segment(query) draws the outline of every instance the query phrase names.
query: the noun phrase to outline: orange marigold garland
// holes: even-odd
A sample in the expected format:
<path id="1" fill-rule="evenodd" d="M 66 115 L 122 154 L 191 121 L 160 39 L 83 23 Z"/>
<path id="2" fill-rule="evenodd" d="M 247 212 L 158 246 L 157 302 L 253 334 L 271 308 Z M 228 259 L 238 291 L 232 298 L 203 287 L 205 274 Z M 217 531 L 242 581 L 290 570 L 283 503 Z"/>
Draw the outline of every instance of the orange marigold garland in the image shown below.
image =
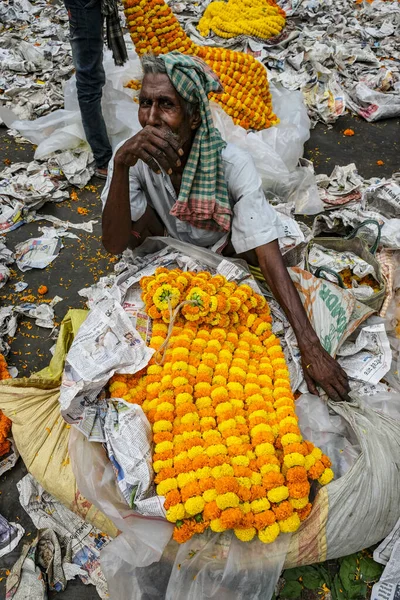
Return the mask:
<path id="1" fill-rule="evenodd" d="M 11 429 L 12 422 L 0 410 L 0 456 L 7 454 L 10 450 L 11 445 L 9 440 L 7 438 L 10 433 Z M 7 364 L 4 356 L 0 353 L 0 380 L 9 379 L 11 377 L 7 369 Z"/>
<path id="2" fill-rule="evenodd" d="M 142 278 L 140 283 L 147 312 L 154 318 L 150 345 L 157 351 L 146 369 L 134 375 L 115 375 L 110 382 L 110 396 L 141 405 L 152 426 L 154 446 L 153 462 L 157 494 L 164 497 L 167 519 L 175 524 L 174 537 L 179 543 L 208 528 L 216 532 L 232 529 L 240 540 L 249 541 L 256 536 L 264 543 L 272 543 L 280 533 L 293 532 L 310 513 L 310 482 L 317 480 L 323 486 L 333 479 L 329 458 L 311 443 L 303 440 L 299 427 L 286 363 L 279 341 L 272 332 L 270 311 L 267 302 L 249 286 L 228 282 L 223 276 L 158 268 L 154 276 Z M 172 313 L 175 321 L 169 325 Z"/>
<path id="3" fill-rule="evenodd" d="M 262 130 L 278 122 L 277 116 L 273 113 L 266 68 L 252 56 L 244 53 L 213 47 L 196 45 L 185 33 L 169 7 L 163 0 L 123 0 L 124 9 L 130 34 L 139 56 L 151 52 L 156 55 L 177 51 L 202 58 L 219 77 L 224 88 L 224 94 L 210 93 L 209 98 L 219 104 L 235 123 L 246 129 Z M 136 79 L 126 85 L 137 90 L 140 84 Z"/>

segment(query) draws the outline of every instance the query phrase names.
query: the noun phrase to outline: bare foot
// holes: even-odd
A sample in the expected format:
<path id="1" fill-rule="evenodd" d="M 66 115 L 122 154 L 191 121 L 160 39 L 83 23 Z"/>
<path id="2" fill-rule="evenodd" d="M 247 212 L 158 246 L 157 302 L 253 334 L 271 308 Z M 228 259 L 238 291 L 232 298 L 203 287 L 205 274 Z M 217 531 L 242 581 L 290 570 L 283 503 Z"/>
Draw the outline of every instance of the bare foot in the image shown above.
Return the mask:
<path id="1" fill-rule="evenodd" d="M 107 179 L 108 167 L 104 167 L 102 168 L 96 168 L 94 175 L 95 176 L 102 179 Z"/>

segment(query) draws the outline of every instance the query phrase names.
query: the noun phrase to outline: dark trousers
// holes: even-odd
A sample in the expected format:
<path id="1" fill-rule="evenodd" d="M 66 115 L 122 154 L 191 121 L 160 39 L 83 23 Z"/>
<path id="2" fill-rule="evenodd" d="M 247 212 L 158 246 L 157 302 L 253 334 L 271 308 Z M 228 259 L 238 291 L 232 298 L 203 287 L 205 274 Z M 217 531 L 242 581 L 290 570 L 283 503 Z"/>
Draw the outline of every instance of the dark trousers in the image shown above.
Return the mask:
<path id="1" fill-rule="evenodd" d="M 103 167 L 107 165 L 112 155 L 112 151 L 107 132 L 101 108 L 102 89 L 105 83 L 105 75 L 103 67 L 103 19 L 100 0 L 64 0 L 69 15 L 70 33 L 70 38 L 73 60 L 76 71 L 76 81 L 78 98 L 85 134 L 94 156 L 97 167 Z"/>

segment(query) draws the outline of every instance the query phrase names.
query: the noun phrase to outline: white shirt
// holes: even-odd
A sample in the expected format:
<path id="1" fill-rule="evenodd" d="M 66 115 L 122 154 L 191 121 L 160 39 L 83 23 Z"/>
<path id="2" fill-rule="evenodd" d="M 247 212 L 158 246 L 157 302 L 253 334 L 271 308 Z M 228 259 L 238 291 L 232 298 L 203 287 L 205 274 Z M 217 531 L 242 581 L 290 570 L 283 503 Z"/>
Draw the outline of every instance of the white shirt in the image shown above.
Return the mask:
<path id="1" fill-rule="evenodd" d="M 237 254 L 250 250 L 284 236 L 285 234 L 278 214 L 267 201 L 263 192 L 261 180 L 250 154 L 229 142 L 222 152 L 222 158 L 228 194 L 232 210 L 231 240 Z M 145 212 L 147 203 L 157 212 L 167 231 L 169 236 L 191 244 L 215 250 L 222 246 L 227 238 L 227 233 L 201 229 L 170 215 L 170 211 L 177 200 L 177 196 L 169 176 L 163 171 L 159 174 L 155 173 L 140 159 L 129 171 L 131 221 L 137 221 Z M 101 196 L 104 209 L 107 199 L 113 173 L 113 158 L 109 163 L 107 180 Z M 116 147 L 116 152 L 124 142 Z"/>

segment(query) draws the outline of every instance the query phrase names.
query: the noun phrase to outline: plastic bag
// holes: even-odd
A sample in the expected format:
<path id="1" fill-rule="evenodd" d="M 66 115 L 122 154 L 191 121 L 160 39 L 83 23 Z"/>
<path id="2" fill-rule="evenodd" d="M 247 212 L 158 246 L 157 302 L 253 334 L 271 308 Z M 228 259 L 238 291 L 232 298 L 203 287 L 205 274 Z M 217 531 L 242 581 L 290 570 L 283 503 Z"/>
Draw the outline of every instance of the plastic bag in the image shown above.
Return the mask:
<path id="1" fill-rule="evenodd" d="M 112 467 L 101 444 L 89 442 L 80 432 L 73 428 L 71 432 L 69 450 L 78 487 L 88 500 L 93 503 L 112 520 L 122 533 L 103 550 L 101 556 L 101 566 L 106 576 L 111 598 L 123 600 L 142 600 L 142 593 L 153 591 L 147 598 L 175 600 L 201 600 L 205 598 L 223 600 L 244 600 L 250 595 L 253 600 L 263 600 L 272 596 L 275 584 L 282 570 L 290 539 L 289 535 L 283 535 L 271 546 L 267 546 L 258 541 L 249 545 L 241 543 L 230 531 L 223 535 L 211 532 L 198 536 L 181 546 L 170 540 L 174 526 L 165 520 L 140 516 L 124 503 L 119 492 Z M 157 571 L 157 581 L 153 579 Z M 161 560 L 160 566 L 154 564 Z"/>
<path id="2" fill-rule="evenodd" d="M 382 274 L 381 267 L 375 255 L 380 239 L 380 224 L 376 221 L 369 219 L 354 228 L 353 232 L 344 238 L 324 237 L 313 238 L 308 244 L 305 255 L 305 265 L 307 270 L 314 273 L 318 276 L 337 281 L 341 287 L 345 287 L 340 273 L 347 267 L 354 273 L 362 277 L 370 272 L 379 287 L 378 291 L 374 292 L 368 296 L 361 298 L 358 294 L 354 295 L 367 306 L 379 311 L 385 298 L 386 292 L 386 284 Z M 359 231 L 372 223 L 377 227 L 377 236 L 374 243 L 370 246 L 360 237 L 356 236 Z M 310 259 L 312 254 L 315 260 Z"/>
<path id="3" fill-rule="evenodd" d="M 275 114 L 279 117 L 280 121 L 277 126 L 261 131 L 259 135 L 263 142 L 273 148 L 282 159 L 289 170 L 293 170 L 297 166 L 299 159 L 303 154 L 303 148 L 304 144 L 310 137 L 310 120 L 308 116 L 302 93 L 298 91 L 291 91 L 270 81 L 270 91 Z"/>
<path id="4" fill-rule="evenodd" d="M 387 415 L 396 420 L 400 422 L 400 393 L 392 392 L 388 392 L 367 396 L 360 396 L 360 400 L 365 403 L 371 408 L 382 413 L 382 414 Z"/>
<path id="5" fill-rule="evenodd" d="M 290 189 L 288 201 L 294 201 L 295 210 L 295 214 L 314 215 L 324 210 L 324 206 L 320 198 L 314 172 L 313 163 L 304 159 L 300 159 L 300 164 L 303 165 L 290 174 L 288 183 Z"/>
<path id="6" fill-rule="evenodd" d="M 59 385 L 67 351 L 77 330 L 87 315 L 87 311 L 79 310 L 70 310 L 61 325 L 55 353 L 48 367 L 29 378 L 3 380 L 0 384 L 0 408 L 13 422 L 12 433 L 19 452 L 28 470 L 46 490 L 71 510 L 100 529 L 112 536 L 117 535 L 117 528 L 93 505 L 86 500 L 77 488 L 68 452 L 69 428 L 60 415 L 59 394 Z"/>
<path id="7" fill-rule="evenodd" d="M 34 144 L 38 146 L 34 155 L 34 159 L 41 159 L 58 150 L 73 149 L 80 145 L 85 139 L 84 133 L 79 111 L 67 111 L 63 109 L 59 109 L 45 116 L 39 118 L 33 121 L 26 121 L 14 120 L 10 125 L 13 129 L 17 129 L 20 134 Z"/>

